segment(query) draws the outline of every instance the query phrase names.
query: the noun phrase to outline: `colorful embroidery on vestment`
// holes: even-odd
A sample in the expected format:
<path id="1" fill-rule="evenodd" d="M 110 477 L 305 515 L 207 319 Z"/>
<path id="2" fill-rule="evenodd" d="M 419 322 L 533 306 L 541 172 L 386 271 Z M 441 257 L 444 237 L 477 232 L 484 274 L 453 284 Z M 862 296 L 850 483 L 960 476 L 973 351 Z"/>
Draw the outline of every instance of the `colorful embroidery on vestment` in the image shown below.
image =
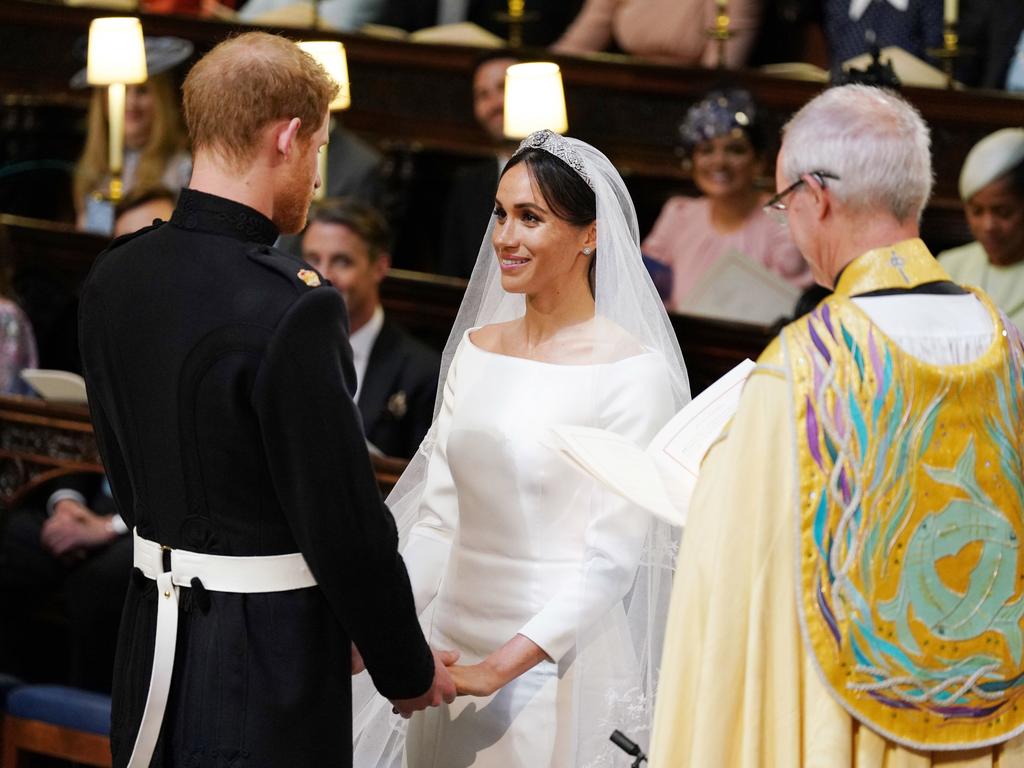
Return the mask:
<path id="1" fill-rule="evenodd" d="M 1024 481 L 1024 383 L 1020 337 L 1011 326 L 996 325 L 998 338 L 981 358 L 964 366 L 934 367 L 911 358 L 885 337 L 847 297 L 835 296 L 784 332 L 785 352 L 792 378 L 800 478 L 798 508 L 800 519 L 800 611 L 808 647 L 833 695 L 859 720 L 902 744 L 925 749 L 966 748 L 998 742 L 1024 729 Z"/>

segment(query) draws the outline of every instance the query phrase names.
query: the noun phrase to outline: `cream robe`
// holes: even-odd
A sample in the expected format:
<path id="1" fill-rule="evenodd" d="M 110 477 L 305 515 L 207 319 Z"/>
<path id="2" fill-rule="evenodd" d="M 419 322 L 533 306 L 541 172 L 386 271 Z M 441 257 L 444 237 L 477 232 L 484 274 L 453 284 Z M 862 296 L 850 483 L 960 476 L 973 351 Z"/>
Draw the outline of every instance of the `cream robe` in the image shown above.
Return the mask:
<path id="1" fill-rule="evenodd" d="M 707 453 L 693 500 L 680 554 L 666 636 L 651 751 L 651 768 L 923 768 L 930 766 L 1021 768 L 1024 764 L 1024 735 L 998 746 L 966 752 L 919 752 L 898 746 L 859 724 L 830 696 L 805 652 L 797 616 L 793 493 L 796 473 L 789 389 L 783 373 L 760 366 L 747 383 L 739 409 L 727 431 Z M 884 296 L 854 300 L 905 350 L 937 364 L 975 358 L 988 344 L 992 327 L 972 296 Z"/>

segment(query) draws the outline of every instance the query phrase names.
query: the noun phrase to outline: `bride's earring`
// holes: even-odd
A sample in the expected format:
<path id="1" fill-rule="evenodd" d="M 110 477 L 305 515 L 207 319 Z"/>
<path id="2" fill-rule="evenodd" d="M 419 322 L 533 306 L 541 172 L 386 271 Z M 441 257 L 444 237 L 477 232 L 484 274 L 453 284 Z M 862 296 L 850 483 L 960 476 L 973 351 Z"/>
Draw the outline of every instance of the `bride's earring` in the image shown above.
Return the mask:
<path id="1" fill-rule="evenodd" d="M 582 251 L 585 256 L 590 256 L 593 252 L 592 248 L 588 247 L 584 247 Z"/>

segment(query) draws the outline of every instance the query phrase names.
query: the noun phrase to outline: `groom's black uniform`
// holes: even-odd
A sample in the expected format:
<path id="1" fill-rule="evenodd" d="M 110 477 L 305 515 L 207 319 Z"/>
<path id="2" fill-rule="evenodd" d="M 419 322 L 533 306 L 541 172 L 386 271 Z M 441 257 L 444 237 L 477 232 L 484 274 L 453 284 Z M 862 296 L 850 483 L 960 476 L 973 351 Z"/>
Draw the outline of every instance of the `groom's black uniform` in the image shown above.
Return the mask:
<path id="1" fill-rule="evenodd" d="M 271 247 L 278 234 L 272 222 L 251 208 L 218 197 L 185 189 L 170 221 L 117 241 L 97 261 L 83 290 L 80 314 L 81 349 L 94 426 L 119 512 L 142 537 L 169 547 L 234 557 L 302 552 L 319 586 L 277 593 L 235 594 L 183 588 L 170 698 L 153 766 L 261 768 L 351 765 L 350 640 L 355 641 L 379 690 L 389 698 L 411 698 L 427 692 L 433 680 L 433 660 L 418 624 L 392 518 L 380 498 L 351 395 L 355 380 L 343 300 L 329 284 L 314 288 L 316 276 L 304 262 Z M 137 572 L 127 593 L 115 666 L 112 742 L 115 766 L 124 765 L 130 756 L 149 684 L 157 608 L 156 583 Z"/>

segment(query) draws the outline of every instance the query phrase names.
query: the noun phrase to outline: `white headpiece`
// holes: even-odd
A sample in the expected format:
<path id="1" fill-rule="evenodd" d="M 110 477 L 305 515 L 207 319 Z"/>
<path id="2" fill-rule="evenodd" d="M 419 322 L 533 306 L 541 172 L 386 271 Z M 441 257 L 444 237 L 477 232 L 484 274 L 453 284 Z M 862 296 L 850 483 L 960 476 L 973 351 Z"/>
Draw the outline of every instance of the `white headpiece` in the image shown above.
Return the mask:
<path id="1" fill-rule="evenodd" d="M 1024 128 L 1005 128 L 990 134 L 976 144 L 969 152 L 962 168 L 959 185 L 961 199 L 966 202 L 981 189 L 1011 171 L 1024 160 Z"/>

